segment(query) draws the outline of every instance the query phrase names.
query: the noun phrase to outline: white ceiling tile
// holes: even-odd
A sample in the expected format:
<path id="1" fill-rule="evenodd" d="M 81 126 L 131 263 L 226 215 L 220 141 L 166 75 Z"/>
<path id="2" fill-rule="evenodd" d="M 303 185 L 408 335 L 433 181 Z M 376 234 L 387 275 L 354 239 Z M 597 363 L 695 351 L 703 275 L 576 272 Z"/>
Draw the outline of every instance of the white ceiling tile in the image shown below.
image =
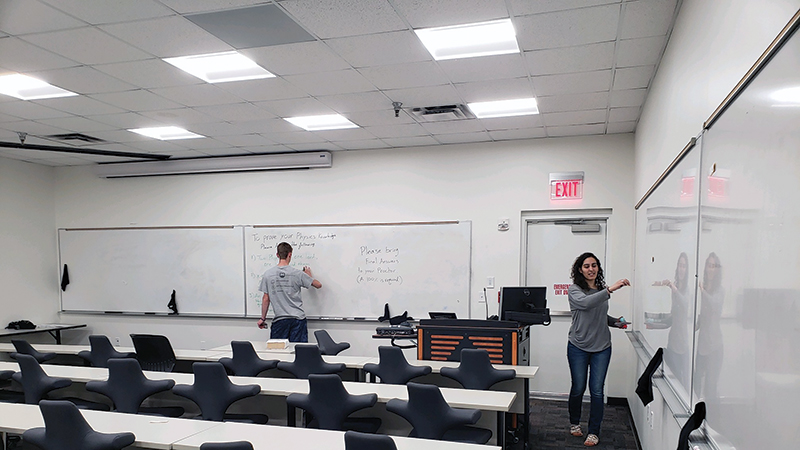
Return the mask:
<path id="1" fill-rule="evenodd" d="M 647 95 L 647 89 L 635 89 L 633 90 L 612 91 L 611 94 L 609 103 L 612 108 L 617 107 L 638 107 L 643 104 Z"/>
<path id="2" fill-rule="evenodd" d="M 180 152 L 185 149 L 173 143 L 176 141 L 165 141 L 152 138 L 142 137 L 142 139 L 127 143 L 128 146 L 143 152 L 161 154 L 168 154 L 176 156 Z"/>
<path id="3" fill-rule="evenodd" d="M 445 85 L 393 90 L 389 90 L 383 91 L 391 101 L 403 102 L 402 108 L 442 105 L 462 103 L 462 101 L 459 93 L 453 85 L 445 84 Z"/>
<path id="4" fill-rule="evenodd" d="M 392 138 L 388 138 L 382 139 L 385 143 L 393 147 L 412 147 L 433 146 L 439 144 L 433 137 L 427 136 L 420 136 L 418 137 L 410 137 Z"/>
<path id="5" fill-rule="evenodd" d="M 145 60 L 99 65 L 94 66 L 97 70 L 129 83 L 146 89 L 177 86 L 181 86 L 205 83 L 205 82 L 159 59 L 150 58 Z"/>
<path id="6" fill-rule="evenodd" d="M 139 128 L 167 125 L 168 123 L 135 113 L 125 112 L 126 113 L 107 114 L 103 114 L 95 116 L 89 116 L 88 118 L 99 122 L 108 124 L 125 130 Z M 146 138 L 144 137 L 134 139 L 135 136 L 141 136 L 127 131 L 126 137 L 102 137 L 100 132 L 97 137 L 107 140 L 112 140 L 122 142 L 130 142 Z"/>
<path id="7" fill-rule="evenodd" d="M 287 100 L 281 100 L 255 103 L 255 105 L 268 111 L 278 117 L 284 118 L 289 117 L 313 115 L 320 115 L 335 114 L 336 112 L 315 98 L 309 97 Z"/>
<path id="8" fill-rule="evenodd" d="M 595 124 L 606 123 L 607 110 L 603 109 L 596 110 L 569 112 L 563 112 L 547 114 L 542 114 L 542 119 L 546 127 L 572 125 Z"/>
<path id="9" fill-rule="evenodd" d="M 612 4 L 619 4 L 622 0 L 538 0 L 534 1 L 528 0 L 508 0 L 514 15 L 521 15 L 536 14 L 582 8 L 601 5 Z"/>
<path id="10" fill-rule="evenodd" d="M 673 16 L 676 10 L 677 0 L 638 0 L 624 3 L 623 16 L 620 31 L 620 38 L 624 39 L 666 35 L 673 20 Z"/>
<path id="11" fill-rule="evenodd" d="M 389 145 L 382 141 L 378 139 L 370 139 L 366 140 L 354 141 L 349 141 L 338 143 L 342 148 L 346 150 L 376 149 L 381 149 L 390 147 Z"/>
<path id="12" fill-rule="evenodd" d="M 512 129 L 489 131 L 489 134 L 492 139 L 496 141 L 541 138 L 546 137 L 545 129 L 540 127 L 541 128 L 532 128 Z"/>
<path id="13" fill-rule="evenodd" d="M 337 145 L 330 142 L 321 142 L 323 143 L 315 144 L 311 143 L 307 144 L 291 144 L 287 145 L 290 149 L 297 151 L 335 151 L 343 149 Z"/>
<path id="14" fill-rule="evenodd" d="M 123 110 L 135 111 L 137 112 L 180 108 L 182 105 L 143 89 L 139 89 L 129 91 L 108 93 L 94 94 L 88 97 L 117 107 Z"/>
<path id="15" fill-rule="evenodd" d="M 356 70 L 350 69 L 341 71 L 312 73 L 308 74 L 292 75 L 284 77 L 285 80 L 303 90 L 313 96 L 332 95 L 349 93 L 375 91 L 375 86 Z"/>
<path id="16" fill-rule="evenodd" d="M 594 43 L 612 41 L 616 40 L 620 8 L 618 4 L 586 8 L 520 17 L 514 19 L 519 45 L 524 51 L 552 48 L 568 47 Z"/>
<path id="17" fill-rule="evenodd" d="M 69 116 L 65 112 L 54 109 L 47 106 L 29 101 L 17 100 L 19 101 L 7 102 L 2 103 L 2 111 L 6 114 L 24 119 L 33 120 Z"/>
<path id="18" fill-rule="evenodd" d="M 280 2 L 280 6 L 286 9 L 291 16 L 313 34 L 322 39 L 400 30 L 408 28 L 387 0 L 339 0 L 335 2 L 320 2 L 316 0 L 288 0 Z"/>
<path id="19" fill-rule="evenodd" d="M 97 0 L 41 0 L 72 16 L 94 25 L 108 23 L 146 19 L 176 14 L 175 12 L 158 2 L 151 0 L 121 1 Z"/>
<path id="20" fill-rule="evenodd" d="M 308 95 L 305 91 L 280 78 L 270 78 L 266 79 L 250 80 L 220 83 L 215 86 L 242 99 L 252 102 L 267 100 L 293 99 L 305 97 Z"/>
<path id="21" fill-rule="evenodd" d="M 164 152 L 171 155 L 173 159 L 206 157 L 206 155 L 202 152 L 197 150 L 185 149 L 181 149 L 179 150 Z"/>
<path id="22" fill-rule="evenodd" d="M 384 125 L 388 126 L 392 126 L 400 124 L 415 124 L 416 122 L 412 116 L 405 111 L 400 111 L 396 118 L 392 109 L 384 109 L 377 111 L 370 111 L 352 112 L 347 114 L 347 118 L 354 123 L 363 127 L 380 126 Z"/>
<path id="23" fill-rule="evenodd" d="M 185 106 L 195 107 L 238 103 L 243 102 L 241 98 L 226 91 L 212 84 L 207 84 L 203 84 L 171 87 L 166 88 L 150 89 L 153 93 L 160 96 Z"/>
<path id="24" fill-rule="evenodd" d="M 338 142 L 343 141 L 357 141 L 371 139 L 375 136 L 363 128 L 352 128 L 349 129 L 317 131 L 315 134 L 328 141 Z"/>
<path id="25" fill-rule="evenodd" d="M 537 114 L 533 115 L 529 115 L 509 117 L 502 117 L 481 119 L 481 123 L 487 130 L 491 131 L 509 129 L 520 129 L 528 127 L 536 128 L 544 126 L 543 125 L 541 114 Z"/>
<path id="26" fill-rule="evenodd" d="M 293 152 L 293 150 L 287 146 L 283 145 L 276 144 L 272 145 L 268 145 L 254 146 L 242 147 L 235 149 L 237 150 L 246 151 L 252 154 L 280 153 L 286 153 Z"/>
<path id="27" fill-rule="evenodd" d="M 265 3 L 265 0 L 159 0 L 160 2 L 182 14 L 216 11 L 221 10 L 236 8 L 246 7 L 255 5 Z"/>
<path id="28" fill-rule="evenodd" d="M 464 24 L 488 21 L 497 19 L 508 18 L 509 14 L 504 0 L 394 0 L 393 2 L 399 11 L 409 22 L 414 29 Z"/>
<path id="29" fill-rule="evenodd" d="M 21 118 L 6 114 L 0 114 L 0 123 L 15 122 L 21 120 L 19 119 Z"/>
<path id="30" fill-rule="evenodd" d="M 465 133 L 484 131 L 486 131 L 481 121 L 477 119 L 462 119 L 460 120 L 456 120 L 436 122 L 421 122 L 422 127 L 431 134 L 435 135 L 442 134 Z"/>
<path id="31" fill-rule="evenodd" d="M 151 118 L 160 122 L 168 122 L 176 126 L 180 126 L 199 123 L 206 123 L 215 120 L 214 118 L 191 108 L 186 107 L 184 108 L 169 109 L 146 111 L 142 111 L 141 115 Z"/>
<path id="32" fill-rule="evenodd" d="M 172 140 L 171 142 L 178 146 L 182 148 L 195 150 L 206 149 L 206 148 L 211 149 L 223 147 L 226 145 L 221 141 L 212 138 L 207 136 L 203 138 L 186 139 Z"/>
<path id="33" fill-rule="evenodd" d="M 30 75 L 47 82 L 55 86 L 80 94 L 91 94 L 129 90 L 136 89 L 136 86 L 119 80 L 87 66 L 81 66 L 62 69 L 51 70 L 42 72 L 31 73 Z"/>
<path id="34" fill-rule="evenodd" d="M 359 72 L 368 80 L 380 89 L 403 89 L 412 87 L 431 86 L 446 84 L 448 79 L 435 63 L 431 62 L 420 62 L 386 66 L 378 66 L 359 69 Z"/>
<path id="35" fill-rule="evenodd" d="M 606 108 L 609 103 L 609 92 L 586 93 L 538 97 L 537 100 L 540 112 L 545 113 L 549 112 L 572 111 L 593 109 Z"/>
<path id="36" fill-rule="evenodd" d="M 114 129 L 116 130 L 100 131 L 96 131 L 91 133 L 92 136 L 111 142 L 117 143 L 116 145 L 120 145 L 119 143 L 127 143 L 140 141 L 145 138 L 140 135 L 130 132 L 124 129 Z"/>
<path id="37" fill-rule="evenodd" d="M 95 131 L 116 129 L 113 126 L 82 117 L 78 116 L 71 116 L 69 117 L 65 117 L 39 120 L 38 122 L 51 126 L 61 128 L 68 131 L 89 134 Z"/>
<path id="38" fill-rule="evenodd" d="M 612 68 L 614 60 L 614 42 L 602 43 L 563 48 L 531 51 L 523 53 L 529 70 L 532 75 L 544 75 L 592 71 Z"/>
<path id="39" fill-rule="evenodd" d="M 438 134 L 434 135 L 435 139 L 442 144 L 474 143 L 475 142 L 485 142 L 492 141 L 492 139 L 488 132 L 484 131 L 479 132 L 448 134 Z"/>
<path id="40" fill-rule="evenodd" d="M 533 78 L 533 85 L 538 96 L 548 96 L 579 93 L 590 92 L 600 92 L 609 90 L 611 85 L 611 70 L 600 70 L 602 71 L 587 72 L 568 74 L 540 76 Z"/>
<path id="41" fill-rule="evenodd" d="M 637 121 L 639 118 L 641 108 L 637 107 L 624 107 L 622 108 L 611 108 L 609 115 L 609 122 L 620 122 Z"/>
<path id="42" fill-rule="evenodd" d="M 392 101 L 386 97 L 386 95 L 378 91 L 368 92 L 317 97 L 317 99 L 331 108 L 335 111 L 342 114 L 357 111 L 372 111 L 392 107 Z"/>
<path id="43" fill-rule="evenodd" d="M 661 57 L 664 48 L 666 44 L 666 37 L 663 36 L 623 40 L 618 43 L 617 67 L 627 67 L 653 65 L 657 64 Z"/>
<path id="44" fill-rule="evenodd" d="M 235 124 L 221 121 L 215 121 L 213 122 L 195 123 L 188 125 L 187 129 L 198 134 L 215 137 L 238 135 L 247 133 L 247 130 Z"/>
<path id="45" fill-rule="evenodd" d="M 631 121 L 629 122 L 621 122 L 609 123 L 607 129 L 607 133 L 611 134 L 626 133 L 631 133 L 635 131 L 638 122 Z"/>
<path id="46" fill-rule="evenodd" d="M 146 59 L 151 56 L 95 28 L 80 28 L 71 30 L 29 35 L 25 35 L 25 40 L 33 44 L 84 64 L 99 64 Z"/>
<path id="47" fill-rule="evenodd" d="M 437 63 L 453 83 L 458 83 L 478 81 L 486 81 L 498 79 L 507 79 L 524 77 L 528 75 L 522 56 L 519 54 L 510 54 L 506 55 L 497 55 L 478 58 L 469 58 L 440 61 Z"/>
<path id="48" fill-rule="evenodd" d="M 31 144 L 37 142 L 32 138 L 35 136 L 46 136 L 56 134 L 61 134 L 69 131 L 62 128 L 56 127 L 33 121 L 13 122 L 13 132 L 24 132 L 30 135 L 26 140 L 26 143 Z M 52 141 L 45 141 L 44 145 L 53 145 Z"/>
<path id="49" fill-rule="evenodd" d="M 528 78 L 517 78 L 513 79 L 500 80 L 485 82 L 478 82 L 455 84 L 456 88 L 466 102 L 473 102 L 528 98 L 533 96 L 533 90 L 530 82 Z"/>
<path id="50" fill-rule="evenodd" d="M 376 137 L 383 139 L 390 138 L 417 136 L 426 136 L 431 134 L 419 124 L 413 124 L 403 123 L 401 124 L 364 127 L 366 130 Z"/>
<path id="51" fill-rule="evenodd" d="M 557 127 L 547 127 L 546 129 L 548 137 L 577 136 L 582 135 L 590 135 L 605 134 L 605 124 L 597 124 L 595 125 L 580 125 Z"/>
<path id="52" fill-rule="evenodd" d="M 38 100 L 35 102 L 69 113 L 82 116 L 105 114 L 113 114 L 123 112 L 124 109 L 93 99 L 88 96 L 74 96 L 69 97 Z"/>
<path id="53" fill-rule="evenodd" d="M 3 58 L 0 62 L 5 69 L 22 73 L 44 70 L 77 66 L 80 64 L 76 62 L 35 46 L 18 38 L 12 37 L 0 38 L 0 54 Z"/>
<path id="54" fill-rule="evenodd" d="M 294 130 L 298 130 L 291 132 L 285 132 L 267 133 L 266 135 L 268 138 L 286 145 L 293 145 L 309 143 L 322 143 L 326 141 L 319 136 L 307 131 L 303 131 L 301 128 L 294 126 Z"/>
<path id="55" fill-rule="evenodd" d="M 271 145 L 275 143 L 261 134 L 241 134 L 240 135 L 222 136 L 218 137 L 216 140 L 221 142 L 230 146 L 241 147 L 250 146 Z"/>
<path id="56" fill-rule="evenodd" d="M 54 153 L 61 156 L 55 156 L 51 158 L 38 159 L 34 162 L 41 165 L 57 167 L 58 166 L 78 166 L 87 164 L 87 160 L 77 156 L 64 156 L 64 153 Z"/>
<path id="57" fill-rule="evenodd" d="M 432 57 L 422 44 L 416 34 L 408 30 L 401 31 L 357 36 L 325 40 L 331 49 L 339 55 L 348 63 L 356 68 L 373 66 L 425 61 L 432 61 Z"/>
<path id="58" fill-rule="evenodd" d="M 266 135 L 276 132 L 292 132 L 298 129 L 297 127 L 289 122 L 281 118 L 270 119 L 253 121 L 232 121 L 231 123 L 241 128 L 247 132 L 255 132 Z"/>
<path id="59" fill-rule="evenodd" d="M 4 0 L 0 5 L 0 30 L 6 33 L 15 35 L 60 30 L 84 26 L 87 24 L 38 1 L 26 0 Z"/>
<path id="60" fill-rule="evenodd" d="M 180 15 L 149 20 L 100 26 L 102 30 L 126 42 L 151 54 L 162 58 L 231 51 L 232 47 Z"/>
<path id="61" fill-rule="evenodd" d="M 241 121 L 248 120 L 271 119 L 275 117 L 275 115 L 250 103 L 238 103 L 232 104 L 196 107 L 196 109 L 201 112 L 225 121 Z"/>
<path id="62" fill-rule="evenodd" d="M 654 74 L 655 70 L 655 66 L 640 66 L 642 67 L 621 68 L 617 68 L 614 75 L 613 90 L 618 90 L 642 88 L 648 87 L 651 78 Z"/>
<path id="63" fill-rule="evenodd" d="M 277 75 L 286 75 L 308 73 L 324 71 L 324 72 L 348 69 L 350 66 L 345 60 L 338 56 L 322 42 L 316 41 L 291 44 L 252 48 L 239 51 L 244 55 L 251 59 L 270 72 Z"/>

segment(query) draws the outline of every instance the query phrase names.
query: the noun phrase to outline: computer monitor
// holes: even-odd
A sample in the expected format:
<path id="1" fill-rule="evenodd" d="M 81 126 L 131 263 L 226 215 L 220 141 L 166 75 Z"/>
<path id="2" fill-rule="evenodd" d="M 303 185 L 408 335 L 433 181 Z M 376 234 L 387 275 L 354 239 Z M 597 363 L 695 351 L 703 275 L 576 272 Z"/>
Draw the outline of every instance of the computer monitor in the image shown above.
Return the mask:
<path id="1" fill-rule="evenodd" d="M 514 313 L 532 313 L 536 309 L 547 308 L 546 296 L 547 288 L 543 286 L 539 287 L 501 287 L 501 295 L 500 320 L 515 320 L 507 317 L 509 312 Z"/>
<path id="2" fill-rule="evenodd" d="M 429 312 L 429 315 L 431 319 L 457 319 L 457 316 L 455 312 Z"/>

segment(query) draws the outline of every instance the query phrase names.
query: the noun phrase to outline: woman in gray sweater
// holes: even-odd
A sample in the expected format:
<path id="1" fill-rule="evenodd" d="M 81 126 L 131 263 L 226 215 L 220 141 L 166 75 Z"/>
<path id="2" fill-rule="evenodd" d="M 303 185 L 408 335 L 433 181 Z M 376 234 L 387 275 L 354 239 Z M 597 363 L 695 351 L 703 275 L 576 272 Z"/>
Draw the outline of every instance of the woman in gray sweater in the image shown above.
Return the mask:
<path id="1" fill-rule="evenodd" d="M 598 444 L 604 406 L 604 383 L 611 356 L 611 335 L 608 327 L 613 326 L 621 328 L 627 327 L 622 319 L 608 316 L 608 303 L 611 293 L 625 286 L 630 286 L 628 279 L 621 279 L 610 286 L 606 286 L 602 269 L 598 259 L 594 254 L 586 252 L 577 258 L 572 267 L 571 276 L 574 284 L 569 287 L 568 296 L 572 320 L 568 338 L 567 354 L 571 377 L 571 386 L 569 398 L 570 433 L 574 436 L 583 436 L 580 424 L 582 399 L 588 382 L 590 393 L 590 413 L 587 436 L 584 445 L 593 446 Z"/>

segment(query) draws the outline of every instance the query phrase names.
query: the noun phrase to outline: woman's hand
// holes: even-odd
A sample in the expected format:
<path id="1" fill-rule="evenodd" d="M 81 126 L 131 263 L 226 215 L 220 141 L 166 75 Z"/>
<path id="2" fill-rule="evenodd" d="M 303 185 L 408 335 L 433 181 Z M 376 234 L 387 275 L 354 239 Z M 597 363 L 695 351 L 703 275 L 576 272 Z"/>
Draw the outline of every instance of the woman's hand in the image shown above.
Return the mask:
<path id="1" fill-rule="evenodd" d="M 621 279 L 616 282 L 608 287 L 607 289 L 609 293 L 612 293 L 617 290 L 625 286 L 630 286 L 630 284 L 629 280 L 625 279 Z"/>

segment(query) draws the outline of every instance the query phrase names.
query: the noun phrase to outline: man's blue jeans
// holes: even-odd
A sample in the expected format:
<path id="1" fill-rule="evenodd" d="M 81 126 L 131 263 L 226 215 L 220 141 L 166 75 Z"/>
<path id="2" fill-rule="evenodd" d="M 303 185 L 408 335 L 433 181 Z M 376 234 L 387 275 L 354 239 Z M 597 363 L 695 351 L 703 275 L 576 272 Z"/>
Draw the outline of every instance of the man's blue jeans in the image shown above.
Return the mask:
<path id="1" fill-rule="evenodd" d="M 567 355 L 572 380 L 568 404 L 570 420 L 570 424 L 580 424 L 582 400 L 587 384 L 587 374 L 590 393 L 590 413 L 588 429 L 589 434 L 600 435 L 600 428 L 603 417 L 604 405 L 604 384 L 611 357 L 611 347 L 599 352 L 586 352 L 568 342 Z"/>
<path id="2" fill-rule="evenodd" d="M 291 342 L 296 342 L 307 343 L 308 341 L 307 323 L 306 319 L 287 318 L 272 322 L 270 337 L 272 339 L 287 339 Z"/>

